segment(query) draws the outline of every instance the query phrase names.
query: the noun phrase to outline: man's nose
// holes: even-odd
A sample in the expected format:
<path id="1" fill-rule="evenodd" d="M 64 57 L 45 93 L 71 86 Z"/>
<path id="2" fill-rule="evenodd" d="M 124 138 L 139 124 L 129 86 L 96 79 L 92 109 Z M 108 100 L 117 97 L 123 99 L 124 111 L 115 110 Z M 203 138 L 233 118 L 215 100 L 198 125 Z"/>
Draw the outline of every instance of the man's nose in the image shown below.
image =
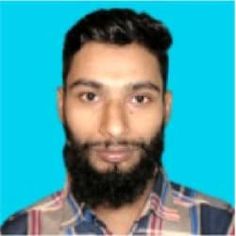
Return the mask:
<path id="1" fill-rule="evenodd" d="M 128 123 L 126 111 L 126 110 L 123 103 L 111 101 L 105 105 L 104 106 L 101 119 L 100 129 L 100 133 L 107 138 L 116 138 L 114 139 L 121 138 L 125 138 L 123 137 L 127 134 L 128 128 Z"/>

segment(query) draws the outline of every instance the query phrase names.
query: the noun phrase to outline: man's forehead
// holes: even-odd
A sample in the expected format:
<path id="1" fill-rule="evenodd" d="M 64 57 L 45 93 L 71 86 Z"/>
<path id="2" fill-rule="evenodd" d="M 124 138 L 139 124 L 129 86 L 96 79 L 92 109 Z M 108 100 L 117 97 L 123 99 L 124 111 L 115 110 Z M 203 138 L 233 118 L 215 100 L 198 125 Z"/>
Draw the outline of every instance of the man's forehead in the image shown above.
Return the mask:
<path id="1" fill-rule="evenodd" d="M 139 45 L 135 44 L 131 44 L 123 46 L 113 45 L 102 43 L 98 43 L 88 43 L 78 52 L 74 56 L 68 77 L 68 82 L 69 84 L 73 83 L 78 80 L 92 80 L 108 86 L 116 86 L 118 87 L 133 83 L 147 81 L 152 81 L 153 83 L 162 84 L 162 80 L 160 71 L 159 64 L 155 56 L 146 49 Z"/>
<path id="2" fill-rule="evenodd" d="M 91 61 L 90 62 L 96 61 L 94 62 L 102 62 L 108 60 L 108 62 L 113 62 L 112 58 L 113 59 L 120 60 L 126 62 L 131 58 L 134 60 L 128 62 L 130 62 L 131 65 L 132 61 L 137 62 L 149 61 L 157 65 L 159 65 L 159 63 L 156 56 L 143 46 L 137 43 L 133 43 L 122 45 L 113 44 L 96 42 L 92 41 L 93 42 L 86 43 L 80 50 L 75 53 L 73 62 L 80 63 Z"/>

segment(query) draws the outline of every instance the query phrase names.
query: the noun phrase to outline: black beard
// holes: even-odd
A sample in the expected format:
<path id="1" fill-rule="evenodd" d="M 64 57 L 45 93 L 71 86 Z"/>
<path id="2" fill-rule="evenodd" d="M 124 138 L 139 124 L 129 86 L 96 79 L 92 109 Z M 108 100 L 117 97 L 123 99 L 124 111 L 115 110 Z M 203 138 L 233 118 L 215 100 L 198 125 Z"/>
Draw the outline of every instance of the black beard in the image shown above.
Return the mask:
<path id="1" fill-rule="evenodd" d="M 150 144 L 146 144 L 142 142 L 130 142 L 126 141 L 115 143 L 117 144 L 128 145 L 132 145 L 141 150 L 140 161 L 127 171 L 121 171 L 115 166 L 113 170 L 110 170 L 104 173 L 101 173 L 94 168 L 90 163 L 88 157 L 90 148 L 97 144 L 93 143 L 86 143 L 82 144 L 76 141 L 67 127 L 64 128 L 67 136 L 67 142 L 64 147 L 64 162 L 72 182 L 70 182 L 71 191 L 74 197 L 79 204 L 84 203 L 90 207 L 94 208 L 100 205 L 108 206 L 114 208 L 119 208 L 120 206 L 134 202 L 138 197 L 142 195 L 146 188 L 149 180 L 153 179 L 156 168 L 160 168 L 162 166 L 161 157 L 163 150 L 164 125 L 157 135 L 151 140 Z M 108 142 L 103 145 L 108 146 L 113 143 Z"/>

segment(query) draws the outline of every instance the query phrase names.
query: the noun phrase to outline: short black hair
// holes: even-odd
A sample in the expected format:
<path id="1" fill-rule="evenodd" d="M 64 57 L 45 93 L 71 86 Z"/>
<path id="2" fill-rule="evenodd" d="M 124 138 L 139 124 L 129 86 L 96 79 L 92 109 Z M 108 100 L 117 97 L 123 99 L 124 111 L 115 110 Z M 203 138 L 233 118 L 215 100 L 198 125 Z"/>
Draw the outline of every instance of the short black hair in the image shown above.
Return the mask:
<path id="1" fill-rule="evenodd" d="M 153 18 L 149 15 L 145 13 L 137 13 L 130 9 L 109 9 L 107 10 L 101 9 L 87 15 L 81 19 L 66 33 L 63 52 L 63 79 L 64 87 L 66 87 L 66 81 L 74 54 L 81 49 L 84 44 L 91 41 L 121 45 L 129 44 L 134 42 L 143 46 L 156 56 L 160 64 L 160 68 L 163 81 L 163 89 L 166 90 L 168 73 L 168 56 L 167 52 L 172 42 L 172 38 L 170 32 L 162 22 Z"/>

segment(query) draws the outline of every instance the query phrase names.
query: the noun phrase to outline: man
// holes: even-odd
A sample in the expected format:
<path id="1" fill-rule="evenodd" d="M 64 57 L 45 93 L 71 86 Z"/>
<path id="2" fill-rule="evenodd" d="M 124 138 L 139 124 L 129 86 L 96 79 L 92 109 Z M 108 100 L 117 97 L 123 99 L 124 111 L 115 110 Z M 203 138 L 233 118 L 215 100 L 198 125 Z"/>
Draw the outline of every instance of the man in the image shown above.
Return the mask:
<path id="1" fill-rule="evenodd" d="M 63 54 L 63 88 L 59 90 L 58 97 L 60 116 L 63 123 L 67 140 L 64 149 L 65 164 L 68 172 L 68 184 L 63 191 L 59 192 L 37 204 L 24 210 L 8 219 L 2 227 L 2 234 L 140 234 L 144 235 L 209 234 L 233 235 L 234 231 L 233 218 L 233 209 L 227 204 L 199 193 L 193 190 L 168 181 L 162 166 L 161 156 L 163 151 L 164 129 L 169 117 L 171 105 L 171 95 L 167 90 L 168 58 L 167 52 L 172 42 L 171 36 L 167 28 L 159 21 L 152 18 L 146 14 L 139 14 L 127 9 L 114 9 L 110 10 L 100 10 L 86 16 L 73 26 L 66 35 Z"/>

